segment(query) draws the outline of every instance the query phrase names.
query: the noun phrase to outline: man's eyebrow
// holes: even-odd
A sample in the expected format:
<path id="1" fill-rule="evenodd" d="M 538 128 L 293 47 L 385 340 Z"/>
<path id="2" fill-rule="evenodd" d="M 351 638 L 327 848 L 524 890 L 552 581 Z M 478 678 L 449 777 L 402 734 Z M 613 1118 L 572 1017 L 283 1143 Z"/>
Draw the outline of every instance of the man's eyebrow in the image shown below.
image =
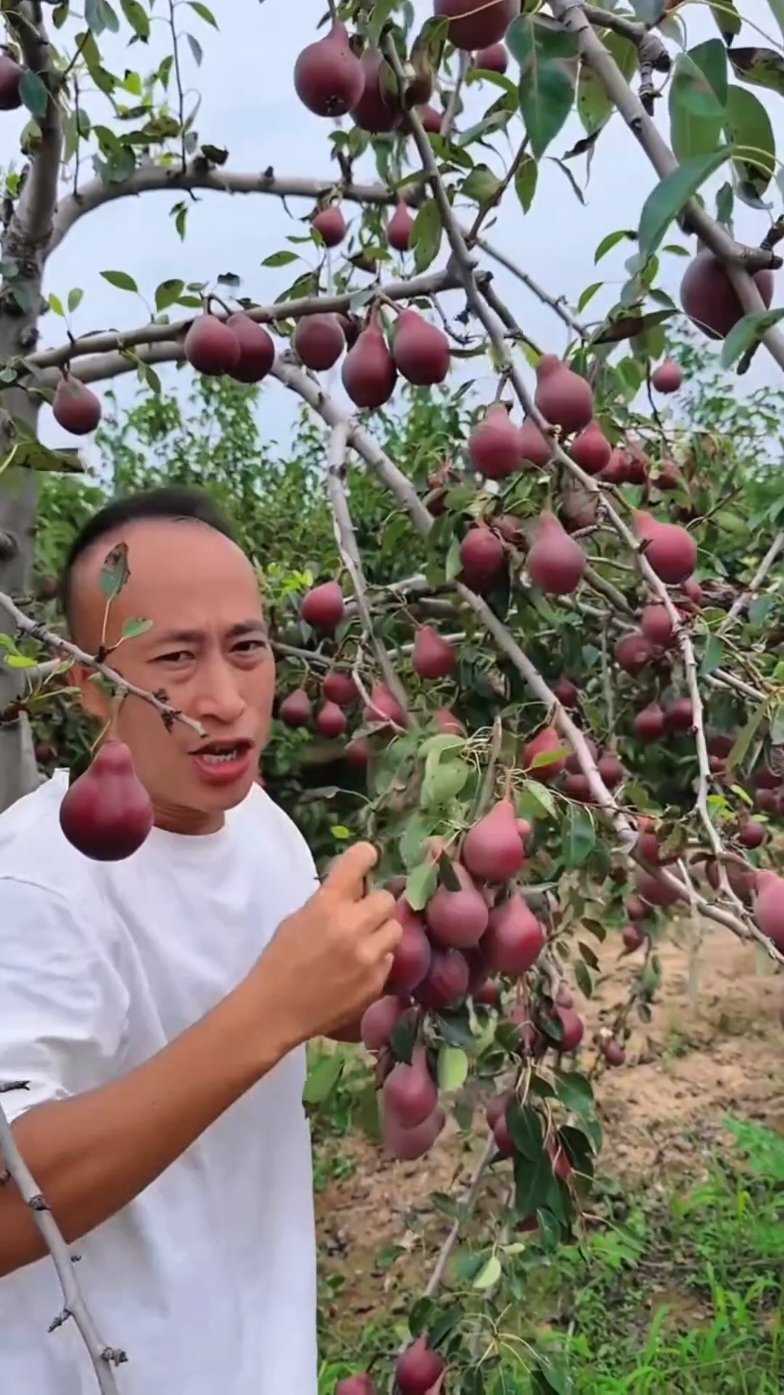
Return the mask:
<path id="1" fill-rule="evenodd" d="M 200 643 L 204 638 L 204 631 L 196 629 L 184 629 L 155 632 L 154 628 L 149 631 L 150 641 L 157 645 L 164 643 Z M 238 622 L 230 627 L 227 633 L 227 639 L 239 638 L 251 634 L 266 633 L 266 626 L 264 620 L 260 618 L 256 618 Z"/>

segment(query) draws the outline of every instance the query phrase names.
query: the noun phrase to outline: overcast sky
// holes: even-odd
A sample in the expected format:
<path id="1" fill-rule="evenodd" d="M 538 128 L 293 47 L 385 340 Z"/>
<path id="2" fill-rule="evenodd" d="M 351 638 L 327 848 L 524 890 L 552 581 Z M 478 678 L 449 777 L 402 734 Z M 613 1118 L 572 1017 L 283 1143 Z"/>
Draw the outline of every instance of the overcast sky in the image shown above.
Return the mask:
<path id="1" fill-rule="evenodd" d="M 50 261 L 45 288 L 66 300 L 69 289 L 79 285 L 86 294 L 73 322 L 74 332 L 135 326 L 147 318 L 143 304 L 135 296 L 113 289 L 99 276 L 102 269 L 128 270 L 151 301 L 156 284 L 167 278 L 208 279 L 231 270 L 243 278 L 242 292 L 268 303 L 295 278 L 292 268 L 262 269 L 260 262 L 300 228 L 278 200 L 260 194 L 243 197 L 203 193 L 190 211 L 187 240 L 182 244 L 167 212 L 176 199 L 166 193 L 119 201 L 95 212 L 78 224 Z M 202 95 L 197 127 L 203 140 L 230 149 L 228 168 L 245 171 L 274 167 L 280 174 L 327 177 L 332 173 L 326 140 L 330 125 L 304 110 L 294 92 L 292 74 L 297 52 L 314 37 L 325 0 L 235 0 L 214 6 L 222 29 L 216 34 L 183 4 L 178 8 L 181 24 L 197 36 L 205 54 L 199 69 L 185 44 L 182 56 L 187 83 Z M 624 242 L 595 267 L 594 250 L 601 239 L 616 228 L 636 226 L 642 205 L 656 180 L 652 170 L 620 118 L 615 116 L 598 141 L 588 183 L 584 157 L 569 164 L 584 194 L 585 208 L 579 203 L 559 166 L 544 159 L 534 206 L 526 216 L 510 195 L 488 237 L 550 291 L 575 303 L 584 287 L 603 276 L 607 289 L 590 304 L 592 317 L 612 304 L 626 276 L 622 266 L 632 247 Z M 562 323 L 509 274 L 497 268 L 497 282 L 524 328 L 546 351 L 562 352 L 567 342 Z M 168 28 L 159 21 L 149 49 L 100 38 L 112 68 L 147 67 L 168 51 Z M 270 437 L 284 442 L 296 405 L 288 401 L 283 388 L 273 383 L 262 397 L 262 424 Z M 689 46 L 717 34 L 708 6 L 685 5 Z M 24 120 L 20 112 L 0 117 L 0 158 L 5 166 L 18 158 L 17 137 Z M 737 204 L 736 235 L 758 243 L 767 226 L 767 215 Z M 758 0 L 744 0 L 743 14 L 777 45 L 782 41 L 769 9 Z M 771 116 L 780 149 L 784 144 L 784 101 L 773 93 L 756 88 Z M 774 379 L 778 370 L 763 351 L 744 381 L 744 390 Z M 574 116 L 554 142 L 549 153 L 563 155 L 584 132 Z M 666 257 L 662 280 L 675 297 L 685 261 Z M 496 87 L 469 94 L 469 118 L 478 117 L 497 95 Z M 61 342 L 63 324 L 48 314 L 42 330 L 44 345 Z M 42 435 L 52 444 L 65 439 L 46 409 L 42 415 Z M 746 28 L 736 44 L 766 43 L 766 39 Z M 123 394 L 134 392 L 134 377 L 115 380 Z M 477 391 L 492 394 L 490 374 L 477 380 Z M 432 12 L 430 3 L 415 5 L 422 21 Z M 303 216 L 309 205 L 300 202 L 291 212 Z M 667 130 L 665 100 L 658 121 Z M 498 146 L 508 158 L 508 147 L 499 139 Z"/>

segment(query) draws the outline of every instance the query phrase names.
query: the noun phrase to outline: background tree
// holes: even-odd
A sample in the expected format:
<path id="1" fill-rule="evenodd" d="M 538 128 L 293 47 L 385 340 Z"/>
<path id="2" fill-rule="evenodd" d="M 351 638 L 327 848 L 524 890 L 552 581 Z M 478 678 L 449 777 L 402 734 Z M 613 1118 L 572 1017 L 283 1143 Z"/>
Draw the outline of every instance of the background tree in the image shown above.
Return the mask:
<path id="1" fill-rule="evenodd" d="M 700 362 L 700 349 L 671 333 L 678 309 L 657 282 L 671 227 L 700 240 L 680 285 L 688 320 L 721 344 L 721 365 L 744 371 L 760 343 L 784 366 L 773 293 L 780 225 L 771 221 L 756 248 L 737 243 L 731 225 L 737 200 L 759 208 L 776 166 L 769 120 L 749 84 L 769 83 L 781 60 L 774 50 L 734 48 L 735 12 L 720 15 L 720 36 L 681 54 L 682 20 L 656 8 L 626 16 L 566 0 L 549 0 L 548 12 L 522 13 L 517 0 L 436 0 L 421 30 L 408 3 L 329 3 L 325 26 L 301 54 L 291 79 L 302 102 L 323 119 L 351 118 L 328 131 L 335 171 L 316 181 L 230 173 L 224 152 L 195 138 L 182 91 L 177 5 L 171 8 L 173 51 L 152 76 L 112 74 L 98 46 L 105 31 L 147 39 L 151 9 L 139 0 L 89 4 L 71 52 L 58 51 L 33 0 L 5 0 L 9 47 L 0 64 L 0 104 L 28 107 L 24 175 L 8 181 L 0 308 L 5 460 L 0 523 L 0 603 L 7 617 L 0 736 L 1 806 L 37 782 L 27 718 L 51 700 L 66 717 L 68 663 L 79 652 L 58 633 L 48 577 L 73 518 L 95 495 L 46 478 L 50 522 L 37 601 L 31 601 L 36 473 L 74 469 L 74 453 L 50 451 L 34 438 L 38 404 L 48 398 L 60 425 L 77 437 L 94 433 L 105 413 L 93 386 L 133 371 L 153 394 L 125 420 L 104 419 L 100 438 L 119 489 L 153 477 L 166 442 L 165 477 L 201 477 L 230 505 L 259 564 L 282 668 L 281 725 L 334 744 L 335 762 L 361 772 L 350 830 L 382 844 L 381 875 L 397 888 L 405 936 L 385 998 L 367 1012 L 362 1035 L 376 1058 L 380 1135 L 394 1157 L 416 1159 L 432 1148 L 445 1122 L 445 1104 L 470 1073 L 503 1086 L 488 1102 L 489 1137 L 467 1200 L 476 1201 L 487 1169 L 511 1159 L 513 1190 L 475 1253 L 474 1292 L 453 1284 L 446 1305 L 437 1300 L 465 1212 L 460 1210 L 394 1368 L 399 1395 L 442 1391 L 449 1371 L 463 1391 L 492 1390 L 499 1373 L 500 1279 L 514 1272 L 523 1234 L 545 1249 L 576 1234 L 602 1137 L 590 1077 L 622 1063 L 630 1014 L 649 1015 L 661 972 L 655 948 L 667 914 L 703 915 L 782 960 L 784 882 L 765 866 L 769 821 L 780 814 L 784 771 L 777 624 L 778 501 L 759 451 L 756 410 L 763 406 L 779 440 L 775 405 L 763 396 L 736 417 L 717 414 L 704 376 L 681 414 L 661 407 Z M 152 321 L 36 349 L 44 263 L 80 217 L 108 200 L 168 188 L 177 197 L 200 187 L 307 199 L 315 261 L 273 306 L 259 306 L 228 276 L 215 286 L 172 279 L 155 288 Z M 576 102 L 591 146 L 617 111 L 659 176 L 634 233 L 612 234 L 596 255 L 625 239 L 636 244 L 616 306 L 589 322 L 590 288 L 576 312 L 540 290 L 573 337 L 564 360 L 526 337 L 489 274 L 483 229 L 505 196 L 530 205 L 540 163 Z M 598 963 L 590 941 L 623 926 L 623 946 L 642 960 L 629 997 L 589 1044 L 565 980 L 591 994 Z M 295 450 L 281 462 L 252 436 L 254 392 L 283 385 L 308 407 Z M 52 1216 L 36 1210 L 103 1390 L 117 1390 L 116 1359 L 94 1331 Z M 104 746 L 62 802 L 66 834 L 89 855 L 79 810 L 118 751 Z M 107 812 L 103 835 L 131 852 L 144 836 L 143 794 L 123 753 L 133 830 L 119 802 Z M 161 363 L 187 363 L 201 375 L 198 430 L 155 373 Z M 83 77 L 116 103 L 117 127 L 90 124 L 79 98 Z M 495 400 L 469 405 L 470 379 L 448 388 L 475 359 L 498 374 Z M 95 179 L 62 192 L 58 177 L 82 147 L 97 150 Z M 37 1192 L 0 1114 L 0 1142 L 11 1177 L 32 1202 Z M 538 1388 L 559 1388 L 546 1352 L 520 1354 Z M 462 94 L 477 83 L 490 99 L 481 122 L 465 130 Z M 103 579 L 109 604 L 125 578 L 122 552 L 107 558 Z M 86 657 L 122 699 L 131 695 L 105 654 Z M 651 117 L 661 83 L 668 87 L 668 141 Z M 711 216 L 699 191 L 720 168 L 727 174 Z M 133 692 L 169 721 L 188 721 L 156 695 Z M 410 250 L 414 276 L 394 280 L 388 263 Z M 341 203 L 362 209 L 359 230 L 347 240 Z M 47 300 L 67 322 L 80 292 Z M 401 378 L 414 390 L 403 412 L 390 405 Z M 367 1372 L 339 1393 L 373 1392 Z M 63 2 L 51 8 L 55 34 L 70 15 Z M 513 158 L 499 166 L 502 135 L 514 140 Z M 128 273 L 110 271 L 113 285 L 136 292 Z M 593 1058 L 588 1074 L 574 1067 L 581 1046 Z M 194 2 L 189 9 L 214 29 L 211 11 Z M 340 363 L 342 396 L 324 376 Z M 286 266 L 292 252 L 278 248 L 266 262 Z"/>

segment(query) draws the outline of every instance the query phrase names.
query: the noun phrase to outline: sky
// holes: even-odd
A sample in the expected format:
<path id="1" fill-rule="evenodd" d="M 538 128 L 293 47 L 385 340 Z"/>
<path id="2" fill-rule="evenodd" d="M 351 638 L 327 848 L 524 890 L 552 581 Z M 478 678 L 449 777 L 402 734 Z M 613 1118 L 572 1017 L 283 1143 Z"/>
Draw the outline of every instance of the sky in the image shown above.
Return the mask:
<path id="1" fill-rule="evenodd" d="M 72 321 L 73 333 L 137 326 L 149 318 L 140 298 L 107 285 L 100 271 L 118 269 L 129 272 L 150 302 L 157 284 L 170 277 L 206 280 L 231 270 L 242 278 L 242 293 L 269 303 L 293 280 L 297 268 L 263 268 L 262 259 L 286 245 L 285 236 L 302 231 L 296 219 L 308 213 L 308 202 L 292 203 L 288 211 L 279 200 L 263 195 L 237 196 L 205 192 L 192 204 L 185 243 L 178 237 L 168 211 L 178 196 L 151 194 L 110 204 L 80 221 L 50 259 L 44 288 L 65 302 L 70 289 L 79 286 L 85 295 Z M 217 34 L 183 4 L 178 7 L 181 28 L 195 34 L 205 54 L 199 68 L 186 43 L 181 44 L 183 69 L 190 96 L 202 98 L 196 126 L 203 140 L 230 150 L 227 168 L 248 172 L 272 166 L 281 174 L 330 178 L 328 123 L 310 114 L 296 99 L 292 73 L 298 51 L 315 37 L 325 0 L 235 0 L 214 6 L 221 28 Z M 526 215 L 511 194 L 486 236 L 549 291 L 575 304 L 586 285 L 603 278 L 607 283 L 588 308 L 592 319 L 613 304 L 626 277 L 623 263 L 633 248 L 622 243 L 596 266 L 593 253 L 603 236 L 619 228 L 637 226 L 642 205 L 657 177 L 617 114 L 599 138 L 588 177 L 584 157 L 569 163 L 586 201 L 582 207 L 559 166 L 545 158 L 533 207 Z M 510 274 L 494 266 L 495 285 L 531 338 L 547 352 L 563 353 L 569 336 L 561 321 Z M 169 50 L 170 34 L 160 15 L 147 50 L 104 34 L 99 41 L 112 69 L 151 66 Z M 299 405 L 274 382 L 263 393 L 259 417 L 268 438 L 284 446 Z M 736 44 L 770 44 L 782 43 L 776 23 L 763 0 L 746 0 L 741 6 L 747 23 Z M 24 118 L 21 112 L 0 115 L 0 163 L 19 162 L 17 140 Z M 689 47 L 717 34 L 707 5 L 684 5 Z M 762 239 L 769 216 L 736 203 L 736 235 L 753 243 Z M 740 391 L 775 381 L 778 370 L 765 351 L 759 351 Z M 772 92 L 755 88 L 770 114 L 779 147 L 784 146 L 784 101 Z M 548 152 L 563 156 L 585 132 L 573 115 Z M 498 88 L 470 91 L 465 122 L 477 119 L 496 97 Z M 664 262 L 662 284 L 676 298 L 685 260 L 669 256 Z M 478 397 L 493 398 L 493 374 L 475 363 L 471 369 Z M 42 323 L 42 347 L 63 341 L 63 323 L 50 313 Z M 50 444 L 73 443 L 43 409 L 40 434 Z M 122 400 L 131 401 L 137 385 L 133 374 L 113 383 Z M 432 12 L 428 0 L 416 0 L 417 17 L 422 22 Z M 658 125 L 667 134 L 666 98 L 658 106 Z M 503 138 L 495 138 L 503 159 L 510 151 Z M 463 302 L 452 295 L 444 304 L 456 311 Z M 721 175 L 703 190 L 709 195 L 726 176 Z M 165 368 L 164 380 L 174 382 L 175 368 Z M 374 179 L 372 164 L 357 173 Z"/>

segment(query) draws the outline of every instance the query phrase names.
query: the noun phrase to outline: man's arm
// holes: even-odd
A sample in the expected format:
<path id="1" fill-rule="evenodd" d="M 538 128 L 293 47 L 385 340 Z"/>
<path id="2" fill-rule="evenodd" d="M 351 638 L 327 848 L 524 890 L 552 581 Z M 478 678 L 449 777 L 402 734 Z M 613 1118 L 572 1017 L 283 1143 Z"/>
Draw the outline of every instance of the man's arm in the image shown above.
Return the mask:
<path id="1" fill-rule="evenodd" d="M 174 1162 L 230 1106 L 287 1054 L 293 1043 L 286 1039 L 275 1004 L 274 983 L 266 1006 L 257 982 L 251 995 L 243 985 L 174 1042 L 124 1078 L 74 1097 L 39 1104 L 17 1118 L 13 1126 L 15 1140 L 67 1241 L 72 1243 L 126 1206 Z M 13 1186 L 0 1187 L 0 1277 L 41 1257 L 46 1252 L 31 1212 Z"/>

